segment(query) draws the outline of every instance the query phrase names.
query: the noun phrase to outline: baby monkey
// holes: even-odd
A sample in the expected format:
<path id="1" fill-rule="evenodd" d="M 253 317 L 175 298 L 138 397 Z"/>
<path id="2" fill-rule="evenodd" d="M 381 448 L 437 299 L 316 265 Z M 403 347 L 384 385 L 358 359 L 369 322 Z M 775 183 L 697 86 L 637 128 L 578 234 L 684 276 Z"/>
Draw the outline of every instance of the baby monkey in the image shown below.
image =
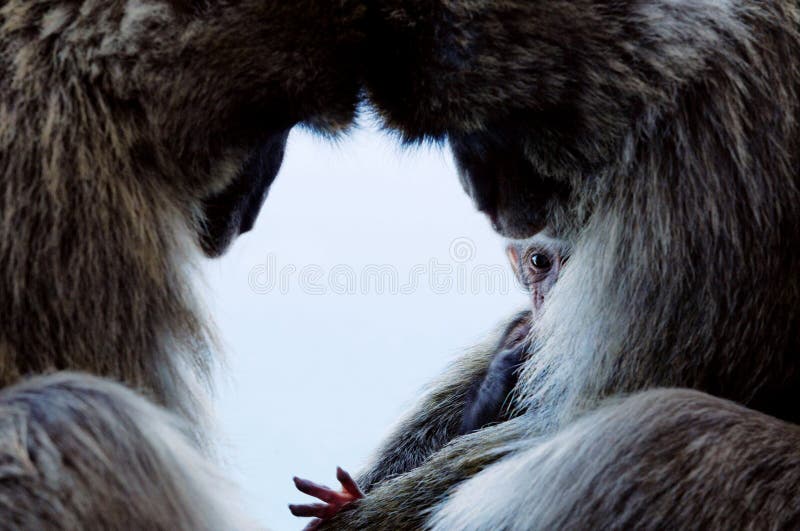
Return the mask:
<path id="1" fill-rule="evenodd" d="M 519 370 L 524 362 L 530 348 L 529 338 L 532 324 L 537 320 L 547 295 L 557 280 L 561 270 L 568 257 L 568 245 L 563 241 L 540 234 L 527 240 L 510 242 L 505 250 L 518 281 L 530 294 L 531 308 L 507 326 L 499 341 L 491 362 L 482 380 L 475 382 L 467 396 L 460 434 L 467 434 L 490 424 L 507 420 L 507 407 L 512 390 L 516 387 Z"/>
<path id="2" fill-rule="evenodd" d="M 570 249 L 568 243 L 541 233 L 527 240 L 510 241 L 506 248 L 506 253 L 518 281 L 530 295 L 531 307 L 508 325 L 501 335 L 486 371 L 472 384 L 466 396 L 459 436 L 470 433 L 489 425 L 508 420 L 508 404 L 511 394 L 517 383 L 519 370 L 526 360 L 530 346 L 529 338 L 532 326 L 541 313 L 547 295 L 557 280 L 562 269 L 568 258 Z M 311 531 L 320 526 L 323 521 L 333 517 L 347 504 L 365 496 L 350 475 L 341 468 L 337 468 L 337 479 L 343 487 L 340 492 L 298 477 L 293 479 L 298 490 L 319 499 L 322 503 L 289 505 L 290 510 L 296 517 L 315 517 L 303 531 Z"/>

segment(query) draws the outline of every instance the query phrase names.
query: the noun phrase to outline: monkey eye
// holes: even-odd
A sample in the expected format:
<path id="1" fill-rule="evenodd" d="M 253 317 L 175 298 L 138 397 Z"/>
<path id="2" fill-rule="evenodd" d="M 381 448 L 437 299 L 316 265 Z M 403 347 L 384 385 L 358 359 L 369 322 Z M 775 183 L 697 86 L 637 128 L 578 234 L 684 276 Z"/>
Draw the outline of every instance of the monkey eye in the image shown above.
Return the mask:
<path id="1" fill-rule="evenodd" d="M 539 270 L 544 270 L 549 269 L 552 265 L 550 258 L 544 254 L 536 253 L 530 256 L 530 262 L 533 267 Z"/>

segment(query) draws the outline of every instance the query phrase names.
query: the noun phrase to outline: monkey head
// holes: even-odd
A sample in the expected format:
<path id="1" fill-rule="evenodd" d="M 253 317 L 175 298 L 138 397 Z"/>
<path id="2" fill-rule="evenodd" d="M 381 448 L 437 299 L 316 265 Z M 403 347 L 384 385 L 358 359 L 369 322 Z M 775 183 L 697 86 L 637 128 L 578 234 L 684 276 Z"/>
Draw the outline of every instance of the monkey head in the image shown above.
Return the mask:
<path id="1" fill-rule="evenodd" d="M 0 87 L 20 124 L 16 127 L 35 138 L 44 123 L 59 134 L 44 137 L 43 153 L 58 152 L 64 174 L 99 181 L 112 175 L 135 196 L 156 195 L 174 212 L 179 212 L 203 251 L 210 256 L 220 256 L 237 235 L 249 230 L 280 167 L 289 130 L 299 123 L 324 135 L 334 135 L 348 127 L 354 117 L 360 84 L 360 2 L 349 0 L 338 2 L 255 0 L 224 2 L 213 0 L 166 0 L 69 2 L 65 0 L 46 0 L 34 3 L 16 2 L 0 18 L 8 29 L 1 43 L 4 56 L 16 56 L 17 66 L 0 59 L 5 78 Z"/>
<path id="2" fill-rule="evenodd" d="M 547 225 L 557 232 L 567 222 L 567 231 L 586 219 L 574 217 L 581 196 L 575 192 L 619 160 L 619 148 L 639 109 L 629 76 L 625 81 L 607 56 L 592 56 L 598 48 L 581 41 L 599 34 L 591 28 L 618 22 L 615 13 L 601 15 L 602 3 L 585 1 L 559 2 L 557 10 L 549 3 L 523 1 L 493 2 L 461 2 L 405 0 L 387 0 L 370 5 L 367 17 L 366 84 L 368 96 L 387 125 L 409 142 L 431 140 L 450 142 L 465 190 L 503 236 L 526 239 Z M 554 34 L 555 28 L 576 26 L 585 29 L 566 38 Z"/>
<path id="3" fill-rule="evenodd" d="M 211 362 L 208 326 L 200 315 L 187 265 L 198 250 L 209 256 L 222 255 L 236 236 L 250 228 L 280 167 L 288 131 L 297 124 L 330 136 L 347 128 L 355 113 L 360 87 L 361 1 L 275 0 L 5 0 L 0 7 L 0 316 L 0 351 L 8 363 L 0 369 L 0 385 L 23 375 L 56 369 L 69 369 L 110 376 L 150 392 L 159 402 L 192 417 L 200 408 L 192 393 L 180 393 L 186 367 L 208 372 Z"/>
<path id="4" fill-rule="evenodd" d="M 509 238 L 524 238 L 540 232 L 547 225 L 553 226 L 558 212 L 563 208 L 569 197 L 570 188 L 568 183 L 544 176 L 526 156 L 521 146 L 503 134 L 481 133 L 450 135 L 450 144 L 457 166 L 460 180 L 465 191 L 473 200 L 477 209 L 487 215 L 496 231 Z"/>
<path id="5" fill-rule="evenodd" d="M 164 87 L 164 79 L 157 79 L 152 89 L 161 96 L 153 99 L 153 114 L 171 117 L 174 127 L 167 137 L 160 140 L 188 158 L 183 164 L 207 179 L 196 187 L 200 201 L 197 218 L 199 242 L 207 256 L 220 256 L 237 236 L 251 229 L 281 165 L 290 128 L 301 123 L 325 135 L 336 134 L 351 123 L 356 107 L 359 82 L 359 9 L 357 1 L 348 1 L 326 4 L 310 1 L 288 3 L 272 1 L 247 1 L 231 6 L 213 2 L 184 2 L 175 9 L 185 29 L 181 39 L 161 51 L 170 58 L 165 62 L 187 70 L 172 87 Z"/>
<path id="6" fill-rule="evenodd" d="M 570 247 L 565 241 L 548 236 L 546 230 L 524 241 L 516 240 L 509 241 L 506 247 L 506 253 L 515 274 L 519 282 L 530 294 L 532 320 L 535 322 L 542 309 L 545 300 L 549 292 L 557 281 L 563 268 L 569 259 Z"/>

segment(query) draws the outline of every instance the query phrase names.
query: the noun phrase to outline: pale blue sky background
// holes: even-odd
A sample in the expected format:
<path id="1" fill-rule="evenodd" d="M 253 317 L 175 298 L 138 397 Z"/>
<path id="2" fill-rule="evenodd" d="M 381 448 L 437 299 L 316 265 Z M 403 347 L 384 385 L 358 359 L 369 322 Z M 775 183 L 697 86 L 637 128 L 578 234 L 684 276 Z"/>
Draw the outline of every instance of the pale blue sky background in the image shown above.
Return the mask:
<path id="1" fill-rule="evenodd" d="M 218 412 L 228 470 L 242 488 L 249 513 L 274 530 L 300 529 L 303 523 L 290 515 L 285 505 L 305 499 L 293 489 L 291 478 L 295 474 L 332 485 L 337 464 L 356 473 L 393 422 L 414 399 L 420 388 L 466 347 L 483 338 L 500 320 L 525 304 L 525 296 L 513 285 L 501 242 L 461 189 L 448 151 L 436 148 L 402 149 L 392 139 L 373 129 L 363 128 L 335 144 L 301 131 L 292 132 L 284 165 L 253 232 L 242 238 L 225 258 L 204 264 L 209 307 L 218 325 L 226 352 L 228 368 L 219 383 Z M 367 282 L 370 271 L 387 275 L 382 283 Z"/>

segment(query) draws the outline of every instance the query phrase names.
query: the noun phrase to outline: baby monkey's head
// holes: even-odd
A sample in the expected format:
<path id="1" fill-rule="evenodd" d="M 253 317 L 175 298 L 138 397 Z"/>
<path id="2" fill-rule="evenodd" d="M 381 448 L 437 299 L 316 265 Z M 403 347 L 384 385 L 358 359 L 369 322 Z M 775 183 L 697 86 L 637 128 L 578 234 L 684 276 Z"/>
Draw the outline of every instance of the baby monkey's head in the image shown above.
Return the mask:
<path id="1" fill-rule="evenodd" d="M 566 241 L 557 239 L 549 236 L 544 233 L 540 233 L 526 240 L 510 240 L 506 248 L 506 252 L 518 281 L 530 294 L 532 306 L 532 319 L 536 319 L 541 311 L 545 298 L 557 280 L 562 269 L 569 257 L 570 251 L 570 246 Z"/>

